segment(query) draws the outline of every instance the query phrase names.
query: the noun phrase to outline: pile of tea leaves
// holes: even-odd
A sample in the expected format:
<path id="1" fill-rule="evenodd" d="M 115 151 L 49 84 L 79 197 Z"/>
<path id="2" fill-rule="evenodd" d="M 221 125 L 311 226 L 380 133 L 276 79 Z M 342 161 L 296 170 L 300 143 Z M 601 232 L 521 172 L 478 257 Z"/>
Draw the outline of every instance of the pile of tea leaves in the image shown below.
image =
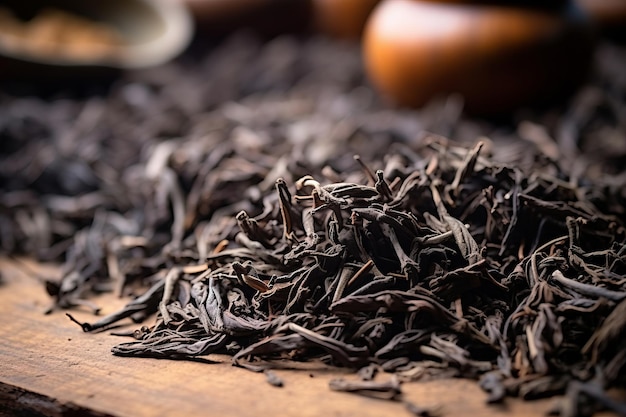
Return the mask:
<path id="1" fill-rule="evenodd" d="M 379 101 L 364 80 L 357 47 L 318 39 L 278 38 L 266 44 L 241 34 L 206 52 L 205 58 L 189 57 L 155 70 L 129 74 L 103 95 L 54 97 L 1 95 L 0 134 L 0 249 L 6 254 L 26 254 L 42 261 L 62 260 L 63 280 L 46 282 L 56 308 L 93 307 L 93 294 L 106 290 L 134 296 L 124 309 L 91 323 L 79 323 L 86 332 L 103 331 L 129 318 L 139 322 L 156 313 L 156 317 L 112 349 L 115 355 L 181 359 L 217 353 L 231 354 L 234 364 L 256 371 L 330 365 L 357 369 L 362 382 L 332 381 L 331 388 L 397 399 L 401 392 L 399 384 L 374 382 L 376 372 L 391 372 L 399 382 L 450 376 L 476 378 L 494 403 L 513 395 L 530 399 L 566 393 L 558 411 L 563 416 L 588 415 L 605 408 L 626 415 L 626 404 L 608 395 L 607 390 L 626 386 L 626 78 L 626 50 L 607 45 L 599 51 L 594 79 L 562 108 L 520 114 L 507 124 L 495 124 L 461 116 L 462 103 L 455 97 L 444 98 L 419 111 L 394 110 Z"/>

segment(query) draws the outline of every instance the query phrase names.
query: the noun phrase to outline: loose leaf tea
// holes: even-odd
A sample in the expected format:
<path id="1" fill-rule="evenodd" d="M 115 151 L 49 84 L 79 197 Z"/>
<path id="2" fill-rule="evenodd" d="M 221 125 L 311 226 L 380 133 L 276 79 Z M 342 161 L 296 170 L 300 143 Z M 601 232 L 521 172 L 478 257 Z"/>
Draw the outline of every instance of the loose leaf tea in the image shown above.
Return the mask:
<path id="1" fill-rule="evenodd" d="M 121 310 L 91 323 L 79 323 L 85 332 L 103 331 L 129 318 L 139 322 L 156 313 L 156 319 L 132 333 L 133 339 L 113 347 L 114 355 L 188 359 L 213 353 L 229 353 L 237 366 L 265 373 L 271 385 L 282 385 L 270 369 L 340 366 L 357 370 L 361 381 L 333 380 L 331 389 L 396 400 L 401 396 L 401 382 L 452 376 L 476 378 L 494 403 L 513 395 L 528 399 L 565 394 L 560 410 L 563 415 L 588 414 L 605 407 L 623 413 L 624 403 L 611 398 L 606 390 L 626 384 L 626 253 L 624 152 L 611 155 L 579 151 L 612 133 L 624 142 L 626 83 L 609 67 L 619 50 L 606 48 L 603 83 L 613 83 L 605 90 L 597 85 L 579 94 L 553 129 L 559 140 L 552 141 L 540 115 L 508 133 L 461 117 L 455 99 L 420 111 L 389 111 L 374 99 L 362 80 L 357 52 L 344 45 L 280 38 L 263 45 L 242 36 L 212 50 L 205 62 L 183 62 L 119 82 L 106 97 L 49 101 L 3 96 L 10 110 L 0 121 L 3 163 L 0 172 L 5 189 L 0 198 L 1 249 L 9 253 L 25 252 L 41 259 L 64 259 L 62 281 L 46 283 L 58 309 L 92 305 L 91 293 L 108 290 L 136 296 Z M 379 371 L 395 374 L 388 382 L 373 380 Z M 406 405 L 414 415 L 433 415 L 427 409 Z M 333 59 L 338 72 L 318 70 Z"/>
<path id="2" fill-rule="evenodd" d="M 82 60 L 110 58 L 116 54 L 119 46 L 123 44 L 123 38 L 117 30 L 104 24 L 65 11 L 52 8 L 44 8 L 27 21 L 23 21 L 14 15 L 10 9 L 0 6 L 0 46 L 7 51 L 18 54 L 28 54 L 53 58 L 66 58 Z"/>

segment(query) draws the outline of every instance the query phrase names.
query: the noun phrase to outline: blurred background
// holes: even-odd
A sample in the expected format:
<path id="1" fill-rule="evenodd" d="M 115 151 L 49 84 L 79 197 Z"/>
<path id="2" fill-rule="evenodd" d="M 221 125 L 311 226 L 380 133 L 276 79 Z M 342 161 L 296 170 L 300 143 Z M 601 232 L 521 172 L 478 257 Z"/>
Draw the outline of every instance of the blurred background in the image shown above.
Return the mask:
<path id="1" fill-rule="evenodd" d="M 489 157 L 531 170 L 539 158 L 559 165 L 573 178 L 603 178 L 604 186 L 622 189 L 626 179 L 626 93 L 625 2 L 621 0 L 494 1 L 342 0 L 113 0 L 105 2 L 59 1 L 0 1 L 0 248 L 4 253 L 25 252 L 45 261 L 63 258 L 75 233 L 93 222 L 99 211 L 120 214 L 120 228 L 133 228 L 133 208 L 142 207 L 150 192 L 140 174 L 167 143 L 169 161 L 185 194 L 195 194 L 193 177 L 220 171 L 201 185 L 202 197 L 190 198 L 186 228 L 245 197 L 253 200 L 279 176 L 289 179 L 320 172 L 341 172 L 354 166 L 354 153 L 375 166 L 394 152 L 409 153 L 433 135 L 463 145 L 484 139 Z"/>

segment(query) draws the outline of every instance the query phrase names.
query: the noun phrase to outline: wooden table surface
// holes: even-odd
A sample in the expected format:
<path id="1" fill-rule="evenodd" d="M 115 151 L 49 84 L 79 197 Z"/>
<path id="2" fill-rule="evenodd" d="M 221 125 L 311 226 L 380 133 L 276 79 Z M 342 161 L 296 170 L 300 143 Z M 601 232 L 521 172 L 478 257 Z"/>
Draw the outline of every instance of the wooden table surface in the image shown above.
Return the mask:
<path id="1" fill-rule="evenodd" d="M 265 382 L 265 376 L 232 366 L 228 357 L 219 355 L 207 356 L 214 364 L 197 362 L 115 357 L 110 352 L 110 347 L 125 340 L 107 333 L 85 334 L 61 312 L 43 315 L 50 302 L 42 285 L 32 273 L 32 269 L 41 267 L 33 263 L 26 269 L 23 264 L 0 259 L 1 281 L 0 290 L 0 416 L 17 414 L 33 416 L 104 415 L 137 417 L 148 416 L 253 416 L 360 416 L 411 416 L 403 404 L 330 391 L 327 382 L 336 377 L 354 378 L 354 374 L 337 371 L 275 371 L 286 384 L 280 389 Z M 474 381 L 452 379 L 404 384 L 402 388 L 406 399 L 424 407 L 438 407 L 442 416 L 544 416 L 554 400 L 527 402 L 512 399 L 500 406 L 485 406 L 485 395 Z M 124 301 L 111 296 L 95 299 L 106 314 L 121 306 Z M 89 312 L 74 312 L 78 320 L 93 320 Z"/>

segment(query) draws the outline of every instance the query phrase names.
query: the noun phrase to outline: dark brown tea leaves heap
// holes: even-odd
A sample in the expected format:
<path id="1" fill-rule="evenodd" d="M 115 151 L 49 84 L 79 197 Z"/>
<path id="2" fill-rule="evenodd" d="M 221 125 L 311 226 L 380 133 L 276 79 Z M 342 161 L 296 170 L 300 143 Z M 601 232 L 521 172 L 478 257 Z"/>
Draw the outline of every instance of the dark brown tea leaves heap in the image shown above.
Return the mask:
<path id="1" fill-rule="evenodd" d="M 219 220 L 226 243 L 208 243 L 200 237 L 212 223 L 203 225 L 190 239 L 170 248 L 169 271 L 143 296 L 129 304 L 124 311 L 83 326 L 88 332 L 103 328 L 139 311 L 160 312 L 155 327 L 135 334 L 137 340 L 113 347 L 117 355 L 185 358 L 217 352 L 233 354 L 233 363 L 257 371 L 295 366 L 292 362 L 313 360 L 356 369 L 376 365 L 406 381 L 439 374 L 478 378 L 494 403 L 511 394 L 530 399 L 563 392 L 574 382 L 605 388 L 623 383 L 626 316 L 619 314 L 626 304 L 626 235 L 620 218 L 599 211 L 584 187 L 576 188 L 542 165 L 529 177 L 514 167 L 494 163 L 480 154 L 481 143 L 472 150 L 435 140 L 424 142 L 413 155 L 389 154 L 387 164 L 377 171 L 355 161 L 353 171 L 332 174 L 343 179 L 337 182 L 305 176 L 288 185 L 282 178 L 260 200 L 263 211 L 255 215 L 242 209 L 230 222 Z M 336 389 L 352 390 L 335 381 Z"/>

